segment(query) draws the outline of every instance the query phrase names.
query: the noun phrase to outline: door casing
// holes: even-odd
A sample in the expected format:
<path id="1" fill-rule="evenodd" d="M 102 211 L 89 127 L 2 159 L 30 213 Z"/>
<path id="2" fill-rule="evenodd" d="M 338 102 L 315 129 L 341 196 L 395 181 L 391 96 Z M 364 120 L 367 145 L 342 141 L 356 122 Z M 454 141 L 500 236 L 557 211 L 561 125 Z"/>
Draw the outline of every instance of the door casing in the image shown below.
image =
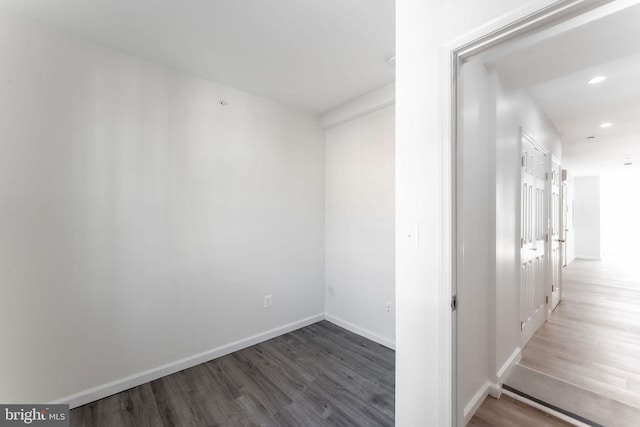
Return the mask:
<path id="1" fill-rule="evenodd" d="M 451 234 L 443 236 L 442 248 L 451 252 L 450 273 L 443 276 L 449 291 L 445 293 L 447 303 L 457 296 L 461 269 L 461 254 L 460 235 L 462 220 L 462 213 L 458 208 L 463 190 L 460 184 L 462 171 L 459 165 L 458 116 L 460 107 L 458 103 L 459 96 L 457 81 L 463 63 L 471 57 L 488 49 L 514 40 L 523 35 L 557 26 L 577 17 L 593 20 L 635 4 L 636 0 L 604 0 L 561 0 L 552 4 L 524 14 L 519 11 L 498 21 L 503 25 L 493 24 L 470 33 L 465 37 L 443 46 L 443 75 L 448 76 L 447 82 L 443 87 L 441 110 L 450 112 L 444 118 L 443 150 L 445 185 L 444 191 L 450 193 L 450 209 L 444 212 L 450 212 Z M 464 403 L 460 397 L 458 351 L 457 311 L 442 316 L 443 344 L 448 342 L 450 346 L 441 351 L 443 371 L 443 375 L 450 371 L 451 385 L 451 396 L 450 417 L 452 426 L 464 426 Z"/>

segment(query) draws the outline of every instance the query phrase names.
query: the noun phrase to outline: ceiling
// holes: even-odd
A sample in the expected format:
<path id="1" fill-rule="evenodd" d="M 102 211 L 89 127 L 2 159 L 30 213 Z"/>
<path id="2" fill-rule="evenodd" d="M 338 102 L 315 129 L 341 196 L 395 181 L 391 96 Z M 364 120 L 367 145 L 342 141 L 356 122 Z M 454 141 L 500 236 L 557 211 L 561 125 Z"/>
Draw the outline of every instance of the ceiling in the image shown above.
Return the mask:
<path id="1" fill-rule="evenodd" d="M 517 46 L 512 46 L 494 55 L 488 62 L 498 70 L 502 80 L 509 88 L 527 90 L 555 125 L 562 137 L 562 165 L 576 175 L 599 175 L 613 171 L 640 169 L 640 24 L 640 6 L 634 6 L 568 30 L 535 36 Z M 587 81 L 597 75 L 607 76 L 606 81 L 590 86 Z M 599 127 L 603 122 L 611 122 L 613 126 L 606 128 Z M 631 161 L 632 166 L 624 166 Z"/>
<path id="2" fill-rule="evenodd" d="M 395 50 L 395 0 L 184 0 L 0 0 L 0 9 L 80 36 L 224 85 L 300 107 L 313 112 L 321 113 L 394 80 L 394 71 L 387 61 Z"/>

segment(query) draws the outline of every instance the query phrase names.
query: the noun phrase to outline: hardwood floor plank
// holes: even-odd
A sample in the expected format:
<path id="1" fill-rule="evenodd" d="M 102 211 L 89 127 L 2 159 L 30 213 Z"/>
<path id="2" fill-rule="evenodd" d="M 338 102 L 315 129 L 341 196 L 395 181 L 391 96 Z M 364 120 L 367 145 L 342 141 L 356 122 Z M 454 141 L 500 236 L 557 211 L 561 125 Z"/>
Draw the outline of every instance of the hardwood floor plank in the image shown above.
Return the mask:
<path id="1" fill-rule="evenodd" d="M 550 318 L 537 332 L 523 351 L 520 364 L 571 383 L 634 407 L 640 408 L 640 291 L 640 272 L 635 261 L 614 260 L 597 261 L 575 261 L 563 271 L 563 300 Z"/>
<path id="2" fill-rule="evenodd" d="M 515 365 L 505 380 L 505 385 L 511 389 L 530 397 L 535 401 L 544 402 L 569 414 L 573 414 L 584 421 L 588 420 L 595 425 L 614 427 L 636 427 L 640 418 L 640 410 L 634 407 L 579 386 L 575 384 L 521 365 Z"/>
<path id="3" fill-rule="evenodd" d="M 503 394 L 498 400 L 488 396 L 466 427 L 512 427 L 516 426 L 523 427 L 557 427 L 570 426 L 572 425 L 549 415 L 541 411 L 516 400 Z"/>
<path id="4" fill-rule="evenodd" d="M 395 417 L 395 352 L 328 322 L 323 321 L 245 349 L 72 410 L 70 425 L 87 427 L 98 426 L 272 426 L 277 427 L 296 426 L 393 426 Z"/>

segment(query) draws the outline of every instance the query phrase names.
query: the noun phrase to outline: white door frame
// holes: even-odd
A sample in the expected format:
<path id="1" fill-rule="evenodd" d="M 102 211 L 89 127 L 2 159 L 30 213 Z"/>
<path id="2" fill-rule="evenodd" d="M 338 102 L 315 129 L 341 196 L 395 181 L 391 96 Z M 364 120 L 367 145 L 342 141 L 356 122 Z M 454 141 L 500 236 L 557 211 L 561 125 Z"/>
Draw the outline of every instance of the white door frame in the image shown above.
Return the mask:
<path id="1" fill-rule="evenodd" d="M 441 154 L 443 161 L 443 200 L 444 223 L 441 245 L 442 253 L 451 253 L 450 265 L 444 267 L 441 278 L 445 287 L 443 294 L 445 304 L 449 303 L 453 297 L 457 295 L 459 277 L 461 273 L 461 256 L 460 235 L 462 220 L 462 213 L 458 208 L 464 190 L 461 186 L 462 171 L 458 164 L 459 148 L 458 135 L 458 78 L 462 63 L 472 56 L 495 46 L 511 41 L 524 34 L 557 26 L 573 18 L 579 17 L 590 21 L 638 3 L 638 0 L 560 0 L 550 5 L 544 1 L 516 11 L 475 30 L 455 41 L 442 46 L 441 75 L 446 76 L 441 97 L 441 111 L 445 111 Z M 459 377 L 457 348 L 458 344 L 457 323 L 457 313 L 442 310 L 441 325 L 442 344 L 440 354 L 444 385 L 447 377 L 451 380 L 451 405 L 444 405 L 441 420 L 451 419 L 451 426 L 462 426 L 464 422 L 463 403 L 459 395 Z"/>
<path id="2" fill-rule="evenodd" d="M 552 156 L 551 160 L 552 178 L 550 179 L 552 189 L 554 184 L 554 179 L 557 181 L 558 193 L 554 212 L 554 205 L 552 202 L 550 214 L 551 218 L 550 245 L 550 259 L 552 272 L 551 275 L 551 282 L 549 314 L 555 309 L 562 299 L 562 268 L 563 264 L 562 259 L 563 222 L 562 218 L 563 202 L 563 197 L 562 168 L 561 161 Z M 557 280 L 557 289 L 554 288 L 554 273 Z M 554 256 L 553 252 L 554 246 L 557 247 L 558 253 Z M 549 195 L 554 198 L 552 190 Z M 553 233 L 554 230 L 558 232 L 555 236 Z M 555 230 L 553 227 L 555 220 Z"/>

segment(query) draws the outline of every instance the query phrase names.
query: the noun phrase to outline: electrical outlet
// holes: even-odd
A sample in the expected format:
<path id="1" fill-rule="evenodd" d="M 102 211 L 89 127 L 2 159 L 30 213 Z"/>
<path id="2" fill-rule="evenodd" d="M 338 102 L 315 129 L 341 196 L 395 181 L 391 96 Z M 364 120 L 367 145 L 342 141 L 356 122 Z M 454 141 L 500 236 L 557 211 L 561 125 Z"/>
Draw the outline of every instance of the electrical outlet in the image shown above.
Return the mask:
<path id="1" fill-rule="evenodd" d="M 264 308 L 268 308 L 272 306 L 272 295 L 265 295 L 264 298 Z"/>
<path id="2" fill-rule="evenodd" d="M 387 315 L 391 315 L 392 309 L 392 304 L 389 302 L 387 302 L 385 306 L 385 312 Z"/>

